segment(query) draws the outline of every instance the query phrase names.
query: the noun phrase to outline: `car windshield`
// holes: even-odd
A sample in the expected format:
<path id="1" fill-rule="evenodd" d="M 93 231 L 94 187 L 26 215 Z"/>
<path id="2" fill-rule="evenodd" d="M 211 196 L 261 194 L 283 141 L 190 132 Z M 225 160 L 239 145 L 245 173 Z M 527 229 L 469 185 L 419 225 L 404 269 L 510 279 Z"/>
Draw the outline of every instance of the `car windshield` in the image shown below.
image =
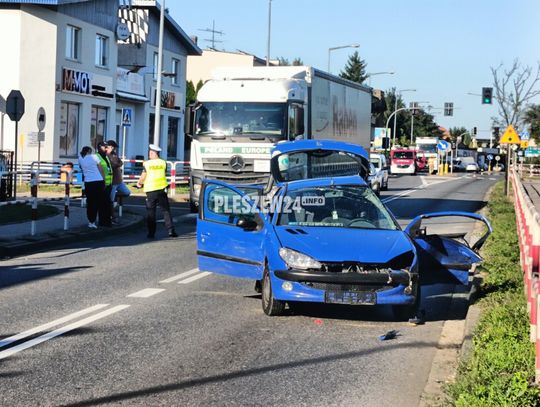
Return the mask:
<path id="1" fill-rule="evenodd" d="M 298 190 L 289 191 L 283 202 L 279 218 L 278 225 L 287 226 L 318 227 L 330 227 L 353 228 L 394 230 L 398 228 L 392 217 L 379 199 L 368 186 L 357 185 L 348 185 L 344 186 L 330 186 L 306 188 Z"/>
<path id="2" fill-rule="evenodd" d="M 418 151 L 419 150 L 421 150 L 427 153 L 437 153 L 437 145 L 435 144 L 417 144 Z"/>
<path id="3" fill-rule="evenodd" d="M 285 137 L 285 117 L 286 105 L 282 103 L 259 103 L 237 102 L 207 102 L 199 106 L 196 112 L 196 135 L 213 134 L 229 136 L 233 135 L 240 136 L 243 134 L 259 134 L 273 136 L 280 136 Z"/>
<path id="4" fill-rule="evenodd" d="M 393 154 L 393 158 L 400 159 L 413 159 L 414 157 L 414 153 L 411 151 L 395 151 Z"/>

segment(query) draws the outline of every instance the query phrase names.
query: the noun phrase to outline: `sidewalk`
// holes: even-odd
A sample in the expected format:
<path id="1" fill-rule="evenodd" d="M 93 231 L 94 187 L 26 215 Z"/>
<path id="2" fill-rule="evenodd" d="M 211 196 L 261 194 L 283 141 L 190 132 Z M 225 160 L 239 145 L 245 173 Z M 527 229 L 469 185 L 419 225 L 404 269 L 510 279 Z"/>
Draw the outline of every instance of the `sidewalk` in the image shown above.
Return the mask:
<path id="1" fill-rule="evenodd" d="M 535 208 L 540 208 L 540 180 L 536 179 L 521 178 L 522 184 L 527 194 L 533 203 Z"/>
<path id="2" fill-rule="evenodd" d="M 119 224 L 109 228 L 102 227 L 95 229 L 88 228 L 88 221 L 86 215 L 86 208 L 81 208 L 79 200 L 72 200 L 69 207 L 68 230 L 64 230 L 64 207 L 62 201 L 48 203 L 59 208 L 60 214 L 36 221 L 36 234 L 31 236 L 31 221 L 22 222 L 4 225 L 0 225 L 0 260 L 3 258 L 16 256 L 32 252 L 44 251 L 52 247 L 58 247 L 74 241 L 84 241 L 98 239 L 102 237 L 125 233 L 143 226 L 143 216 L 129 213 L 124 210 L 123 215 L 119 220 Z"/>

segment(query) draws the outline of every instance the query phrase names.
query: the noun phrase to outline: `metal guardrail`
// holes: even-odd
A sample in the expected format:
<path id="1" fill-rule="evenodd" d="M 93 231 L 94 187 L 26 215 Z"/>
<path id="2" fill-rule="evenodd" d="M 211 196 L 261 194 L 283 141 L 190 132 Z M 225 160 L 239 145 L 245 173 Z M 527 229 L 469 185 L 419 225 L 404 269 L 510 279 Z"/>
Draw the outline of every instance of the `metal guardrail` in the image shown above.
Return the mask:
<path id="1" fill-rule="evenodd" d="M 530 177 L 540 176 L 540 165 L 538 164 L 520 164 L 518 167 L 518 173 L 521 178 Z"/>

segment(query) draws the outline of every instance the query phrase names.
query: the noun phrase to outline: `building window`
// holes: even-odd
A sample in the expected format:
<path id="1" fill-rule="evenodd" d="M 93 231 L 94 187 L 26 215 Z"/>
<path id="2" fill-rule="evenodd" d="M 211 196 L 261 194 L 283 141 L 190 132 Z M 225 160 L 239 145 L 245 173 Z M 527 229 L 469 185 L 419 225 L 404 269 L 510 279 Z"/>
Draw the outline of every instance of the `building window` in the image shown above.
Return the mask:
<path id="1" fill-rule="evenodd" d="M 108 38 L 101 35 L 97 35 L 96 38 L 95 61 L 96 66 L 102 67 L 106 67 L 108 63 Z"/>
<path id="2" fill-rule="evenodd" d="M 177 59 L 172 58 L 172 75 L 173 73 L 172 80 L 172 84 L 177 85 L 180 83 L 179 77 L 179 73 L 180 61 Z"/>
<path id="3" fill-rule="evenodd" d="M 179 119 L 174 117 L 169 117 L 168 124 L 168 130 L 167 153 L 167 157 L 177 157 L 178 137 L 178 127 Z"/>
<path id="4" fill-rule="evenodd" d="M 156 80 L 157 80 L 158 64 L 158 54 L 159 53 L 155 52 L 153 58 L 153 79 Z"/>
<path id="5" fill-rule="evenodd" d="M 76 27 L 68 25 L 66 29 L 66 58 L 75 60 L 79 60 L 80 56 L 80 51 L 81 43 L 80 45 L 81 30 Z"/>
<path id="6" fill-rule="evenodd" d="M 79 128 L 79 111 L 80 107 L 78 104 L 66 102 L 61 102 L 60 113 L 60 126 L 59 130 L 60 134 L 60 150 L 59 155 L 62 157 L 76 157 L 78 152 Z"/>
<path id="7" fill-rule="evenodd" d="M 92 106 L 91 116 L 91 120 L 90 143 L 93 148 L 97 148 L 97 144 L 102 141 L 106 140 L 107 136 L 107 113 L 108 109 L 106 107 L 98 106 Z"/>

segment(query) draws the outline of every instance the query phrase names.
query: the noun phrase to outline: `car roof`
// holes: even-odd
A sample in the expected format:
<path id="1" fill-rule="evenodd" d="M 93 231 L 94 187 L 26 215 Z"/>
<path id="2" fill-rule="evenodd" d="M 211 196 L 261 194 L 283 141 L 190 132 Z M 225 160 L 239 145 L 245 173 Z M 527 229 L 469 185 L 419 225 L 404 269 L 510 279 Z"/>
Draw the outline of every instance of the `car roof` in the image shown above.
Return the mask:
<path id="1" fill-rule="evenodd" d="M 308 187 L 321 187 L 335 185 L 350 185 L 367 186 L 367 184 L 363 178 L 356 175 L 354 176 L 330 177 L 321 178 L 317 178 L 302 180 L 293 181 L 284 183 L 289 190 L 296 190 Z"/>

